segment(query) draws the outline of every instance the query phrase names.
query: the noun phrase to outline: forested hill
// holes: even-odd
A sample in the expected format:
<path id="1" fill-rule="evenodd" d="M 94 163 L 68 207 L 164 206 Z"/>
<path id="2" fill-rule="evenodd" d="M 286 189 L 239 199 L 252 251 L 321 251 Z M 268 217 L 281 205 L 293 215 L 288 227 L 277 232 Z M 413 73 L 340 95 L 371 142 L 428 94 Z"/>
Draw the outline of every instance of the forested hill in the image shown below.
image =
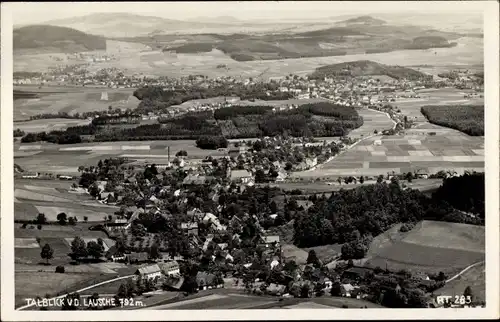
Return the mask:
<path id="1" fill-rule="evenodd" d="M 432 76 L 423 73 L 409 68 L 398 66 L 390 66 L 367 60 L 361 60 L 359 61 L 347 62 L 319 67 L 309 76 L 314 79 L 321 79 L 325 77 L 337 77 L 341 76 L 350 77 L 366 76 L 385 75 L 397 79 L 405 79 L 403 78 L 414 80 L 431 78 Z"/>
<path id="2" fill-rule="evenodd" d="M 352 258 L 362 258 L 372 238 L 382 233 L 398 222 L 410 224 L 426 219 L 431 220 L 481 225 L 485 224 L 485 201 L 484 173 L 468 173 L 462 176 L 444 179 L 443 184 L 430 198 L 425 196 L 422 192 L 415 190 L 402 188 L 397 179 L 393 179 L 391 183 L 387 184 L 383 182 L 348 190 L 333 192 L 330 198 L 321 198 L 314 200 L 314 205 L 306 212 L 302 212 L 294 218 L 294 243 L 300 247 L 311 247 L 339 243 L 347 243 L 347 248 L 351 247 L 354 253 L 348 256 Z"/>
<path id="3" fill-rule="evenodd" d="M 70 28 L 47 25 L 31 25 L 13 30 L 13 46 L 14 50 L 25 49 L 29 49 L 48 50 L 56 52 L 77 52 L 97 50 L 106 50 L 106 40 L 104 37 L 92 35 Z"/>

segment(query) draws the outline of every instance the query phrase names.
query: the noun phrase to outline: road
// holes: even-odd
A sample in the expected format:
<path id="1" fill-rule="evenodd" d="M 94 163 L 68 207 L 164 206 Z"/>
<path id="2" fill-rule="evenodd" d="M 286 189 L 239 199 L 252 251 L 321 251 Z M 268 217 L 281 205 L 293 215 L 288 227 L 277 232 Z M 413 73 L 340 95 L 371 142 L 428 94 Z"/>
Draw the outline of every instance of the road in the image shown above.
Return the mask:
<path id="1" fill-rule="evenodd" d="M 75 293 L 79 293 L 83 291 L 87 290 L 106 284 L 116 281 L 133 277 L 135 275 L 127 275 L 102 282 L 83 288 L 71 293 Z M 35 305 L 33 304 L 29 304 L 31 305 L 26 305 L 18 308 L 15 310 L 24 310 L 33 306 Z M 65 297 L 70 294 L 70 293 L 67 293 L 62 295 L 51 298 L 52 299 L 64 298 Z"/>
<path id="2" fill-rule="evenodd" d="M 452 281 L 460 276 L 466 272 L 470 269 L 481 264 L 485 263 L 485 261 L 481 261 L 473 264 L 467 267 L 460 272 L 444 282 L 447 283 L 448 283 Z"/>

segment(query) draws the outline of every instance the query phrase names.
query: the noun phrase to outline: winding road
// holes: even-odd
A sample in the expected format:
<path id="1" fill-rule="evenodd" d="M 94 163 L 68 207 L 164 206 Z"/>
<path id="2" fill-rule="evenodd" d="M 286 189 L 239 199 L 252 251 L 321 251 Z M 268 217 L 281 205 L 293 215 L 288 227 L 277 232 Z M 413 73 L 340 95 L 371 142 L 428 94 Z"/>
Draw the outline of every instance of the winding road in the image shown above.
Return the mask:
<path id="1" fill-rule="evenodd" d="M 459 277 L 470 269 L 481 264 L 485 263 L 485 261 L 482 261 L 475 263 L 467 267 L 457 274 L 445 281 L 445 283 L 448 283 Z"/>

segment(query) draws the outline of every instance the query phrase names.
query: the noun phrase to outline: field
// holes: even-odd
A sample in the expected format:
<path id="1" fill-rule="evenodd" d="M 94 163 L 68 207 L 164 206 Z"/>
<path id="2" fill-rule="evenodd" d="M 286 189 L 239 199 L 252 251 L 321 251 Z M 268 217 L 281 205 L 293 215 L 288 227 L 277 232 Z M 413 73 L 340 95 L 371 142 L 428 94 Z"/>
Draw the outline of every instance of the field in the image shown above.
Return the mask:
<path id="1" fill-rule="evenodd" d="M 158 164 L 166 164 L 168 160 L 167 147 L 170 147 L 170 161 L 172 161 L 178 151 L 185 150 L 188 154 L 188 159 L 202 159 L 209 155 L 221 157 L 225 155 L 225 151 L 211 150 L 203 150 L 197 147 L 194 140 L 174 140 L 170 141 L 128 141 L 105 143 L 74 144 L 70 146 L 56 145 L 48 143 L 36 144 L 14 144 L 14 153 L 15 163 L 19 165 L 27 171 L 52 172 L 57 174 L 78 175 L 78 166 L 83 165 L 88 166 L 97 164 L 99 160 L 111 157 L 128 157 L 130 161 L 142 163 L 147 162 L 154 162 Z M 36 156 L 32 154 L 25 155 L 24 152 L 37 152 Z"/>
<path id="2" fill-rule="evenodd" d="M 70 217 L 77 217 L 79 224 L 84 223 L 84 216 L 88 217 L 88 222 L 97 221 L 103 221 L 105 216 L 112 215 L 118 209 L 116 207 L 100 204 L 84 193 L 83 195 L 68 192 L 72 182 L 55 180 L 34 180 L 20 179 L 15 181 L 14 199 L 14 217 L 18 220 L 34 220 L 39 213 L 44 213 L 48 221 L 56 221 L 59 213 L 64 212 Z"/>
<path id="3" fill-rule="evenodd" d="M 485 264 L 483 263 L 472 268 L 457 278 L 449 282 L 442 288 L 435 291 L 434 292 L 435 295 L 462 295 L 466 287 L 469 286 L 471 287 L 474 300 L 481 301 L 486 301 L 486 296 L 485 292 L 486 288 L 485 281 Z"/>
<path id="4" fill-rule="evenodd" d="M 163 53 L 159 50 L 154 50 L 143 45 L 131 43 L 107 41 L 107 50 L 115 56 L 116 60 L 106 62 L 90 63 L 90 70 L 94 71 L 99 69 L 115 67 L 123 70 L 126 75 L 137 73 L 162 76 L 167 75 L 174 77 L 201 74 L 211 77 L 226 76 L 266 78 L 286 75 L 292 73 L 303 76 L 310 73 L 318 67 L 325 65 L 358 60 L 369 60 L 384 64 L 406 66 L 424 65 L 430 62 L 435 66 L 466 65 L 483 64 L 482 52 L 483 46 L 482 39 L 476 38 L 459 38 L 457 46 L 449 48 L 442 48 L 426 50 L 403 50 L 386 53 L 368 54 L 352 54 L 341 56 L 302 58 L 260 61 L 237 62 L 219 50 L 214 50 L 208 53 L 192 54 L 185 54 Z M 32 53 L 28 55 L 16 55 L 14 62 L 14 71 L 44 71 L 50 66 L 65 64 L 87 63 L 84 61 L 68 60 L 68 56 L 63 54 L 59 55 L 62 62 L 57 61 L 49 57 L 54 55 Z M 226 68 L 217 68 L 218 65 L 226 65 Z"/>
<path id="5" fill-rule="evenodd" d="M 419 271 L 427 273 L 437 273 L 441 270 L 447 274 L 455 274 L 468 266 L 481 261 L 485 259 L 485 234 L 484 227 L 480 227 L 462 224 L 428 221 L 422 221 L 413 230 L 407 233 L 399 233 L 399 224 L 375 238 L 370 247 L 367 257 L 366 265 L 370 267 L 379 267 L 397 271 L 403 269 L 414 272 Z"/>
<path id="6" fill-rule="evenodd" d="M 95 277 L 89 274 L 63 274 L 43 272 L 32 273 L 20 272 L 15 274 L 15 282 L 16 290 L 15 288 L 16 303 L 20 303 L 27 304 L 22 301 L 26 298 L 35 298 L 38 296 L 43 297 L 47 294 L 54 294 L 63 291 L 76 284 L 86 281 L 90 281 Z"/>
<path id="7" fill-rule="evenodd" d="M 26 99 L 14 99 L 14 121 L 29 120 L 29 117 L 39 114 L 64 112 L 69 114 L 108 110 L 109 105 L 115 108 L 128 109 L 126 108 L 135 109 L 139 102 L 132 94 L 134 89 L 129 88 L 121 89 L 99 88 L 78 88 L 55 86 L 44 87 L 43 90 L 33 86 L 25 85 L 27 86 L 16 86 L 14 90 L 39 93 L 40 98 Z M 74 123 L 82 123 L 86 120 L 48 120 L 46 129 L 41 126 L 45 123 L 40 121 L 30 122 L 23 122 L 19 124 L 18 128 L 34 129 L 49 130 L 58 124 L 79 125 Z M 104 91 L 108 93 L 108 100 L 101 100 L 101 95 Z M 16 122 L 13 127 L 16 128 Z"/>
<path id="8" fill-rule="evenodd" d="M 341 298 L 337 298 L 326 296 L 320 298 L 306 299 L 285 299 L 282 301 L 275 297 L 249 295 L 242 293 L 231 293 L 226 289 L 211 291 L 205 295 L 199 294 L 194 297 L 176 302 L 148 308 L 144 309 L 151 310 L 161 310 L 178 309 L 182 310 L 189 309 L 275 309 L 280 308 L 284 309 L 301 308 L 307 309 L 308 308 L 339 308 L 343 305 L 347 305 L 352 308 L 357 308 L 366 306 L 370 308 L 379 308 L 379 306 L 370 302 L 355 299 Z"/>
<path id="9" fill-rule="evenodd" d="M 480 137 L 470 137 L 458 131 L 427 124 L 405 131 L 404 136 L 375 136 L 364 140 L 347 151 L 339 155 L 316 170 L 312 171 L 294 173 L 294 177 L 302 178 L 315 177 L 359 175 L 372 176 L 394 172 L 399 173 L 412 171 L 426 170 L 430 173 L 435 173 L 441 170 L 454 170 L 460 173 L 466 170 L 484 171 L 484 139 Z M 437 135 L 428 135 L 432 131 Z"/>
<path id="10" fill-rule="evenodd" d="M 90 124 L 88 120 L 72 119 L 42 119 L 38 120 L 27 121 L 13 122 L 13 128 L 21 130 L 25 132 L 25 133 L 47 132 L 58 130 L 64 130 L 68 127 L 86 125 Z"/>

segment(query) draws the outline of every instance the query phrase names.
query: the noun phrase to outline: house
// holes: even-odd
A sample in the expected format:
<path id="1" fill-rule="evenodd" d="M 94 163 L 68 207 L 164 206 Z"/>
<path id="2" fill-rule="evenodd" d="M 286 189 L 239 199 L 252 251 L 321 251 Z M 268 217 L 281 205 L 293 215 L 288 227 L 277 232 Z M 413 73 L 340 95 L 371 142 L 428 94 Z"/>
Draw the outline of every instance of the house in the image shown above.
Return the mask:
<path id="1" fill-rule="evenodd" d="M 175 276 L 180 275 L 180 267 L 178 262 L 176 261 L 171 261 L 167 262 L 161 263 L 158 264 L 162 272 L 165 276 Z"/>
<path id="2" fill-rule="evenodd" d="M 259 246 L 267 248 L 280 246 L 279 245 L 280 241 L 280 237 L 277 235 L 271 235 L 267 236 L 263 236 L 261 237 L 259 242 Z"/>
<path id="3" fill-rule="evenodd" d="M 247 170 L 232 170 L 230 176 L 230 180 L 233 182 L 246 184 L 250 183 L 253 179 L 253 177 L 251 173 Z"/>
<path id="4" fill-rule="evenodd" d="M 26 172 L 28 173 L 24 173 L 22 176 L 22 178 L 36 178 L 40 175 L 36 172 Z"/>
<path id="5" fill-rule="evenodd" d="M 199 272 L 198 272 L 196 276 L 196 280 L 200 290 L 205 290 L 215 288 L 223 288 L 224 286 L 224 281 L 215 275 L 211 273 L 201 271 Z"/>
<path id="6" fill-rule="evenodd" d="M 130 264 L 137 263 L 146 262 L 149 260 L 149 256 L 147 252 L 133 252 L 135 253 L 128 254 L 126 255 L 128 263 Z"/>
<path id="7" fill-rule="evenodd" d="M 356 297 L 359 292 L 359 288 L 358 286 L 354 286 L 350 284 L 341 284 L 341 295 L 345 297 Z"/>
<path id="8" fill-rule="evenodd" d="M 198 236 L 198 223 L 196 222 L 184 222 L 186 223 L 181 223 L 181 229 L 187 232 L 188 235 L 193 235 Z"/>
<path id="9" fill-rule="evenodd" d="M 429 176 L 429 171 L 425 169 L 420 169 L 416 171 L 415 172 L 415 177 L 418 179 L 427 179 Z"/>
<path id="10" fill-rule="evenodd" d="M 143 280 L 149 280 L 161 277 L 162 273 L 162 272 L 158 264 L 154 264 L 152 265 L 144 266 L 137 269 L 134 275 L 135 275 L 136 278 L 139 278 Z"/>
<path id="11" fill-rule="evenodd" d="M 123 254 L 117 254 L 115 255 L 111 255 L 110 258 L 113 262 L 119 262 L 124 261 L 126 260 L 126 256 Z"/>

